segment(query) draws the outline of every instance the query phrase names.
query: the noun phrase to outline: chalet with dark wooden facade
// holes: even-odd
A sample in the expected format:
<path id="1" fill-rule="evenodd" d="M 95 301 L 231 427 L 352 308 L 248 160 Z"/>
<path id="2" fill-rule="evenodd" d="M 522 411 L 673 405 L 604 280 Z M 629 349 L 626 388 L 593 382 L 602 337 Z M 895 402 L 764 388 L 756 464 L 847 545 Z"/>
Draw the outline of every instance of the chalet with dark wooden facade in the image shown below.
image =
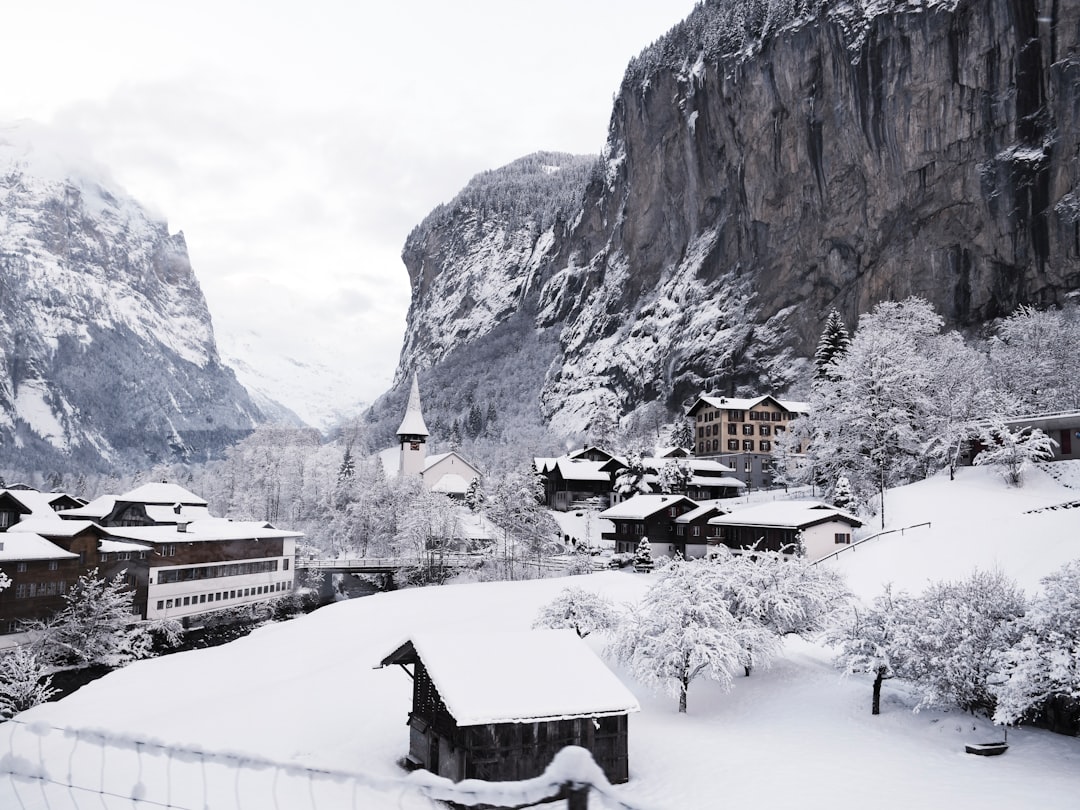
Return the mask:
<path id="1" fill-rule="evenodd" d="M 534 630 L 515 632 L 416 634 L 382 660 L 380 666 L 401 665 L 413 678 L 412 708 L 408 722 L 410 733 L 407 763 L 454 781 L 473 778 L 491 781 L 516 781 L 539 776 L 562 747 L 575 744 L 589 750 L 612 784 L 628 781 L 628 714 L 640 710 L 635 698 L 576 634 L 566 630 Z"/>
<path id="2" fill-rule="evenodd" d="M 686 559 L 698 559 L 706 556 L 708 552 L 708 539 L 714 531 L 708 522 L 711 518 L 727 513 L 725 509 L 715 502 L 710 501 L 699 505 L 696 509 L 684 513 L 675 518 L 675 537 L 667 549 L 651 542 L 651 550 L 654 556 L 673 556 L 676 552 Z"/>
<path id="3" fill-rule="evenodd" d="M 534 458 L 534 465 L 544 481 L 545 501 L 549 507 L 563 511 L 570 510 L 587 502 L 592 505 L 607 506 L 610 501 L 614 477 L 604 467 L 612 461 L 610 455 L 607 459 L 590 458 L 586 455 L 575 457 L 567 455 L 553 458 L 540 457 Z M 591 455 L 599 455 L 599 450 Z"/>
<path id="4" fill-rule="evenodd" d="M 852 542 L 854 530 L 864 525 L 857 517 L 828 504 L 817 501 L 778 501 L 749 506 L 708 519 L 708 523 L 715 531 L 709 543 L 725 546 L 733 552 L 756 548 L 764 550 L 793 553 L 801 542 L 807 559 L 816 560 Z"/>
<path id="5" fill-rule="evenodd" d="M 630 498 L 615 505 L 600 513 L 599 517 L 611 521 L 615 527 L 613 532 L 604 532 L 603 539 L 614 541 L 616 553 L 633 553 L 643 537 L 647 537 L 656 555 L 669 556 L 673 551 L 669 548 L 677 542 L 676 520 L 679 516 L 698 508 L 698 504 L 685 496 L 677 495 L 641 494 Z"/>

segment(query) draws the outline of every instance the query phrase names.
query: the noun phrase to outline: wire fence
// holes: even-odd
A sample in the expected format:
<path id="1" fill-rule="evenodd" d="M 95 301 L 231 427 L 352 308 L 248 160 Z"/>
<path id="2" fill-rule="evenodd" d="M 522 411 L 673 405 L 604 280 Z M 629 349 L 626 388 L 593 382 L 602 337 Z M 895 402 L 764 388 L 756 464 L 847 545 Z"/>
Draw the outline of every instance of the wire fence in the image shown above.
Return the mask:
<path id="1" fill-rule="evenodd" d="M 429 810 L 446 806 L 442 802 L 468 807 L 523 808 L 561 796 L 568 810 L 651 810 L 644 805 L 629 802 L 611 786 L 588 750 L 571 745 L 559 752 L 542 775 L 518 782 L 451 781 L 422 770 L 392 778 L 278 762 L 244 753 L 217 752 L 101 730 L 62 728 L 47 724 L 13 720 L 0 727 L 6 734 L 6 748 L 0 756 L 0 808 L 7 810 L 111 810 L 118 808 L 169 808 L 173 810 L 361 810 Z"/>

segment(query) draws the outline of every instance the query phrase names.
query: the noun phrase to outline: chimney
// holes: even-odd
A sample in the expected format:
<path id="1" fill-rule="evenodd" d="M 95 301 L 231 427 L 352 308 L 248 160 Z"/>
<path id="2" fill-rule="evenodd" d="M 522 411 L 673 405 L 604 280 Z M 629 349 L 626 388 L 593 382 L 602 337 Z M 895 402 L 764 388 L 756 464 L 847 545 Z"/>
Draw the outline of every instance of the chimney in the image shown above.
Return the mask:
<path id="1" fill-rule="evenodd" d="M 186 533 L 188 528 L 188 521 L 179 521 L 177 524 L 177 532 L 182 533 Z"/>

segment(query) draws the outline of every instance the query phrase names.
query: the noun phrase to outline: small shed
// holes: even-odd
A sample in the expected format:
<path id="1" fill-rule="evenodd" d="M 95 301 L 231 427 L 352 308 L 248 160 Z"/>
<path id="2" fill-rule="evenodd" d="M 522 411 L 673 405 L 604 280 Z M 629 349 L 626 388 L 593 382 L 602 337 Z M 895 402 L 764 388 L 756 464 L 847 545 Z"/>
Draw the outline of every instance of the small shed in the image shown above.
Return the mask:
<path id="1" fill-rule="evenodd" d="M 380 666 L 401 665 L 413 678 L 413 703 L 409 716 L 410 740 L 407 764 L 456 781 L 473 778 L 489 781 L 515 781 L 539 776 L 562 747 L 575 744 L 589 750 L 612 784 L 628 781 L 628 713 L 640 710 L 637 700 L 579 637 L 571 630 L 532 630 L 513 632 L 417 633 L 380 661 Z"/>

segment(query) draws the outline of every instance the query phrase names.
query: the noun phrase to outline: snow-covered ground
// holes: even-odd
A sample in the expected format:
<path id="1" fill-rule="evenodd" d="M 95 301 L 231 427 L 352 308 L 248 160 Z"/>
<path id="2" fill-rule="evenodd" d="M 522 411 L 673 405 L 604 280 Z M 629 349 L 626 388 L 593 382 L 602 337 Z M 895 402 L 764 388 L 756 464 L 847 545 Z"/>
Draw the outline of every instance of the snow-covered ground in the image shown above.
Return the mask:
<path id="1" fill-rule="evenodd" d="M 401 788 L 398 761 L 407 751 L 411 680 L 398 668 L 373 668 L 409 634 L 419 630 L 527 629 L 539 608 L 570 582 L 626 603 L 638 599 L 656 576 L 621 570 L 567 579 L 458 585 L 393 592 L 335 604 L 303 618 L 267 627 L 229 645 L 134 664 L 0 727 L 0 771 L 32 769 L 41 758 L 51 779 L 75 781 L 95 789 L 192 808 L 427 808 L 434 804 Z M 630 782 L 615 789 L 635 807 L 646 808 L 906 808 L 990 809 L 997 808 L 1075 808 L 1080 794 L 1080 740 L 1031 729 L 1011 730 L 1007 755 L 988 758 L 965 755 L 964 744 L 999 739 L 1002 731 L 960 712 L 912 711 L 913 700 L 892 682 L 886 682 L 882 716 L 870 716 L 870 683 L 865 677 L 844 677 L 831 667 L 829 652 L 808 642 L 790 640 L 784 658 L 723 692 L 711 681 L 694 681 L 689 690 L 689 714 L 678 715 L 675 699 L 650 693 L 612 665 L 643 706 L 630 720 Z M 1026 511 L 1075 499 L 1078 494 L 1035 470 L 1023 488 L 1012 490 L 986 469 L 963 469 L 955 482 L 944 476 L 893 491 L 886 502 L 890 526 L 906 526 L 930 520 L 932 527 L 885 535 L 829 562 L 845 573 L 853 590 L 870 598 L 888 581 L 915 592 L 929 580 L 964 576 L 974 568 L 1001 567 L 1031 593 L 1042 576 L 1080 554 L 1080 509 Z M 130 801 L 0 775 L 0 808 L 139 807 Z M 156 756 L 148 746 L 110 745 L 57 732 L 39 736 L 44 727 L 87 729 L 295 766 L 227 767 L 218 759 L 186 755 Z M 358 772 L 381 784 L 373 790 L 304 769 Z M 589 636 L 587 643 L 602 652 L 605 639 Z"/>

